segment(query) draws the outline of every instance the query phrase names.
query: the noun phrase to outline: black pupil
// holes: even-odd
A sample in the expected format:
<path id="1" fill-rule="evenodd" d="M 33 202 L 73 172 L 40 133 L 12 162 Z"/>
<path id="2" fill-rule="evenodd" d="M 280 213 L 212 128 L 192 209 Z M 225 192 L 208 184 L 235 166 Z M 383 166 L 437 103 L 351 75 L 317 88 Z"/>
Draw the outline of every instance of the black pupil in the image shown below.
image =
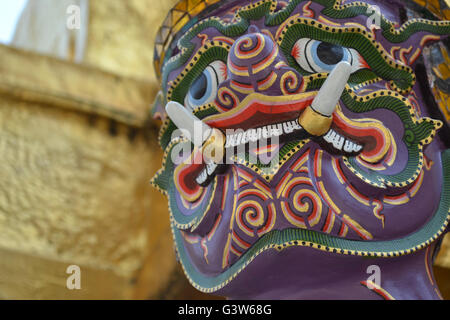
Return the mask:
<path id="1" fill-rule="evenodd" d="M 207 88 L 207 78 L 206 76 L 203 72 L 193 83 L 191 86 L 190 91 L 191 96 L 196 100 L 203 98 L 206 92 Z"/>
<path id="2" fill-rule="evenodd" d="M 328 65 L 334 65 L 342 61 L 342 60 L 344 56 L 344 48 L 340 46 L 325 42 L 321 42 L 317 48 L 317 54 L 319 59 L 324 63 Z"/>

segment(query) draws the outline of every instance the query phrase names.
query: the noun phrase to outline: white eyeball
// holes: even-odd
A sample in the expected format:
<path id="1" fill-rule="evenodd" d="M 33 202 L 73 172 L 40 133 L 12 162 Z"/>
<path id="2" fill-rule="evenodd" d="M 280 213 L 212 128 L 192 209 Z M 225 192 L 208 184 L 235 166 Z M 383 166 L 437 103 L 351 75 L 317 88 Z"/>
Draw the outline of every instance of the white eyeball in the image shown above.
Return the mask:
<path id="1" fill-rule="evenodd" d="M 352 65 L 352 73 L 363 68 L 368 68 L 367 64 L 360 54 L 355 49 L 344 47 L 330 43 L 307 38 L 302 38 L 297 41 L 292 50 L 291 54 L 295 59 L 301 68 L 310 73 L 315 73 L 330 72 L 340 61 L 346 61 Z"/>
<path id="2" fill-rule="evenodd" d="M 227 76 L 226 71 L 226 64 L 218 59 L 207 66 L 200 76 L 193 81 L 186 96 L 185 101 L 185 106 L 192 110 L 199 106 L 212 102 L 215 98 L 217 94 L 218 88 L 221 83 L 226 80 Z"/>

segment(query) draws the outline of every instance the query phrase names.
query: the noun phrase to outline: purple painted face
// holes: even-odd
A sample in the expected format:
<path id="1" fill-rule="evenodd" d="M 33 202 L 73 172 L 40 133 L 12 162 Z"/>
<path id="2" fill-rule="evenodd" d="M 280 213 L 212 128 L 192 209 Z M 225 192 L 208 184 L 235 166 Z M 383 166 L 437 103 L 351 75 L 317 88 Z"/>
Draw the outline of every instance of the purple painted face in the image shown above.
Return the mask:
<path id="1" fill-rule="evenodd" d="M 394 2 L 372 1 L 379 10 L 363 2 L 317 0 L 313 1 L 224 1 L 209 7 L 175 35 L 175 40 L 166 48 L 161 77 L 162 89 L 155 105 L 155 114 L 164 120 L 159 140 L 165 152 L 164 164 L 152 182 L 168 196 L 173 234 L 179 258 L 191 283 L 200 290 L 235 297 L 293 298 L 298 297 L 320 298 L 346 296 L 359 298 L 405 296 L 403 287 L 378 284 L 377 291 L 366 290 L 366 267 L 375 263 L 400 284 L 399 270 L 409 265 L 410 272 L 421 272 L 428 277 L 429 260 L 435 240 L 441 237 L 448 223 L 449 203 L 444 197 L 449 188 L 445 170 L 448 160 L 443 141 L 434 136 L 443 125 L 431 96 L 422 54 L 426 45 L 440 43 L 450 32 L 450 21 L 405 20 L 415 12 Z M 421 291 L 435 294 L 434 282 Z M 413 259 L 426 262 L 412 271 Z M 168 118 L 163 108 L 169 101 Z"/>

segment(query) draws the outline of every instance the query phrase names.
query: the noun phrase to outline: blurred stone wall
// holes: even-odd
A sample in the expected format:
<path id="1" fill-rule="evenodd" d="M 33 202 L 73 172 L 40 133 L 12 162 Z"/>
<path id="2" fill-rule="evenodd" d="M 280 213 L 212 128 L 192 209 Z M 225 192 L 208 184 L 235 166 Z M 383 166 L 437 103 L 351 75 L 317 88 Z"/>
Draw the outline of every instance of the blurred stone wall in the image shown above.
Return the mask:
<path id="1" fill-rule="evenodd" d="M 156 141 L 157 125 L 149 119 L 149 112 L 157 87 L 152 66 L 154 33 L 174 1 L 157 2 L 148 0 L 121 1 L 99 0 L 30 0 L 22 15 L 11 47 L 0 46 L 0 150 L 2 157 L 0 164 L 0 299 L 116 299 L 175 298 L 182 294 L 187 298 L 195 292 L 187 283 L 175 259 L 165 198 L 149 185 L 149 181 L 160 165 L 162 153 Z M 78 265 L 81 269 L 81 290 L 69 290 L 66 286 L 68 265 Z M 68 10 L 69 5 L 80 6 L 80 30 L 67 29 Z"/>
<path id="2" fill-rule="evenodd" d="M 155 133 L 146 124 L 147 101 L 151 99 L 147 83 L 125 78 L 89 67 L 80 66 L 52 58 L 0 46 L 0 151 L 2 158 L 0 165 L 0 297 L 16 299 L 95 298 L 127 299 L 157 296 L 165 287 L 176 267 L 165 199 L 149 185 L 149 180 L 160 165 L 161 152 L 156 144 Z M 69 291 L 66 287 L 66 268 L 72 264 L 80 266 L 82 271 L 82 290 Z"/>

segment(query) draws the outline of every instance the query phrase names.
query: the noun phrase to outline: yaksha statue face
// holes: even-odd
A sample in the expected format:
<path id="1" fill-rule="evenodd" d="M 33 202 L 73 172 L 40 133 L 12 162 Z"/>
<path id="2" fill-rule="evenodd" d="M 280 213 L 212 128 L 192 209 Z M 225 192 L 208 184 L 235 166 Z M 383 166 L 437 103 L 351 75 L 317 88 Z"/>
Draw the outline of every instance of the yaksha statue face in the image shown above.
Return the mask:
<path id="1" fill-rule="evenodd" d="M 173 235 L 177 254 L 189 281 L 199 290 L 233 298 L 342 298 L 365 299 L 440 298 L 431 267 L 433 255 L 448 227 L 450 203 L 450 153 L 444 150 L 448 147 L 448 40 L 450 22 L 432 14 L 449 14 L 442 1 L 431 1 L 427 8 L 408 1 L 343 1 L 337 0 L 241 1 L 181 1 L 172 11 L 158 35 L 155 64 L 161 80 L 161 90 L 154 107 L 154 116 L 163 119 L 159 140 L 165 154 L 162 167 L 151 182 L 168 196 Z"/>

